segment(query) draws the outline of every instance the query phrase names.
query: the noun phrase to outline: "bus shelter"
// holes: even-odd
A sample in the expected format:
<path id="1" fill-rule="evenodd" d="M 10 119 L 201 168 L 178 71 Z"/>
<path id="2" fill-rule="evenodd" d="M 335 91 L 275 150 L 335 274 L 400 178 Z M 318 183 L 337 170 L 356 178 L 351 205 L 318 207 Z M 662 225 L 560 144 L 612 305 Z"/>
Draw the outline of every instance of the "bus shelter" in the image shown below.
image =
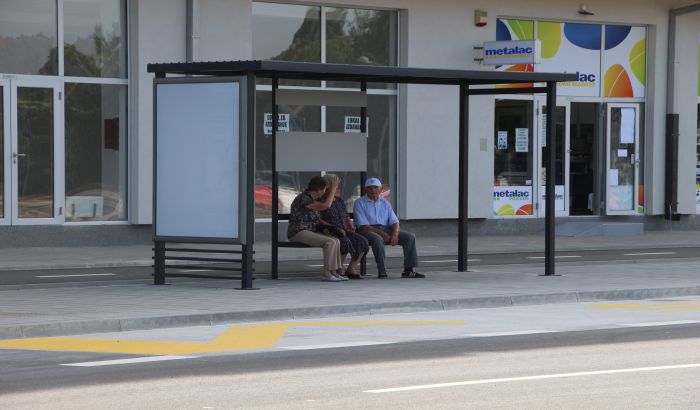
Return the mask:
<path id="1" fill-rule="evenodd" d="M 252 289 L 254 272 L 255 118 L 255 88 L 258 78 L 270 79 L 272 86 L 272 196 L 273 278 L 276 274 L 278 229 L 277 222 L 278 168 L 296 169 L 304 164 L 309 170 L 324 171 L 323 155 L 317 155 L 321 162 L 304 157 L 303 144 L 314 144 L 314 149 L 348 148 L 355 154 L 342 170 L 334 162 L 333 170 L 364 171 L 362 159 L 366 154 L 357 133 L 297 133 L 285 136 L 285 142 L 278 144 L 278 104 L 340 105 L 360 108 L 360 135 L 366 132 L 367 84 L 375 83 L 454 85 L 459 87 L 459 118 L 458 200 L 458 271 L 467 271 L 468 217 L 469 100 L 471 96 L 514 94 L 547 94 L 546 145 L 554 148 L 556 139 L 556 83 L 575 80 L 575 74 L 442 69 L 266 61 L 231 61 L 148 64 L 147 71 L 154 73 L 154 275 L 156 284 L 162 284 L 166 276 L 203 276 L 189 273 L 168 273 L 166 268 L 188 266 L 165 264 L 166 260 L 239 263 L 238 267 L 222 267 L 218 269 L 240 272 L 240 276 L 228 277 L 241 280 L 241 289 Z M 555 179 L 546 178 L 545 241 L 545 276 L 555 276 Z M 279 80 L 351 81 L 360 84 L 359 91 L 301 90 L 279 88 Z M 194 252 L 220 252 L 241 255 L 235 259 L 200 257 L 168 257 L 169 243 L 196 243 L 201 246 L 185 249 Z M 554 176 L 555 150 L 548 149 L 546 173 Z M 223 250 L 201 244 L 241 246 L 240 250 Z M 209 145 L 209 152 L 199 146 Z"/>

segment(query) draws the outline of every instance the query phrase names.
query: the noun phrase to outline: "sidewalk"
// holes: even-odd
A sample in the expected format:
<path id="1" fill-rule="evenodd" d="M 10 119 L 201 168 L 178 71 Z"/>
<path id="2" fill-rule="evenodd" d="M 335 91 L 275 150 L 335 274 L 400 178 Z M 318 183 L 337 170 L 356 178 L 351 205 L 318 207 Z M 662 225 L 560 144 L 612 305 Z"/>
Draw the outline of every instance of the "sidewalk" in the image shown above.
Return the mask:
<path id="1" fill-rule="evenodd" d="M 29 248 L 10 248 L 0 249 L 0 272 L 11 270 L 25 270 L 87 268 L 129 266 L 152 266 L 152 245 L 134 245 L 128 246 Z M 700 247 L 700 231 L 651 231 L 641 235 L 585 237 L 556 236 L 556 247 L 557 251 L 578 250 L 628 249 L 683 247 Z M 544 235 L 514 235 L 512 236 L 479 236 L 469 237 L 468 246 L 468 254 L 483 254 L 529 252 L 544 252 Z M 457 237 L 418 237 L 417 242 L 419 255 L 428 256 L 457 256 Z M 319 259 L 320 255 L 317 250 L 285 248 L 279 251 L 279 261 L 290 260 Z M 271 252 L 270 242 L 260 242 L 255 244 L 255 261 L 269 261 Z M 400 248 L 388 248 L 388 256 L 401 255 Z"/>
<path id="2" fill-rule="evenodd" d="M 437 271 L 422 270 L 428 275 L 427 279 L 399 279 L 397 272 L 390 272 L 390 280 L 369 279 L 340 283 L 321 282 L 315 278 L 297 278 L 282 280 L 257 279 L 254 284 L 260 290 L 238 291 L 239 281 L 203 280 L 173 280 L 171 286 L 154 286 L 145 282 L 137 283 L 112 282 L 88 287 L 23 288 L 0 291 L 0 339 L 61 335 L 269 320 L 292 320 L 333 315 L 378 314 L 400 312 L 436 311 L 471 308 L 604 300 L 619 300 L 694 295 L 700 295 L 700 256 L 696 259 L 658 259 L 652 261 L 574 264 L 558 263 L 557 270 L 561 277 L 541 277 L 543 264 L 521 265 L 481 266 L 469 272 Z M 150 264 L 150 249 L 146 247 L 118 247 L 107 249 L 32 249 L 1 250 L 2 267 L 23 263 L 27 266 L 61 267 L 71 263 L 94 267 L 101 263 Z M 680 246 L 697 246 L 698 232 L 653 232 L 642 236 L 583 238 L 558 238 L 558 249 L 626 249 Z M 469 242 L 473 253 L 529 251 L 542 251 L 542 237 L 479 237 Z M 419 251 L 424 255 L 454 255 L 457 241 L 452 238 L 422 238 Z M 309 257 L 309 251 L 296 255 L 285 248 L 285 258 Z M 269 257 L 269 250 L 259 249 L 258 260 Z"/>

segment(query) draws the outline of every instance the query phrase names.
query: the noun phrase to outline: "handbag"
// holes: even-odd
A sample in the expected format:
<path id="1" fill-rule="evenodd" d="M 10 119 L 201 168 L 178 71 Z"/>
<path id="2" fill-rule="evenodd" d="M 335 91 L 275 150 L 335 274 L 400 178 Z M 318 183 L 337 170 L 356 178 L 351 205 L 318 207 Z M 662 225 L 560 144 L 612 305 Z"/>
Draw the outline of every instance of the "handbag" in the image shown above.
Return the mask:
<path id="1" fill-rule="evenodd" d="M 335 237 L 340 239 L 345 237 L 345 232 L 341 229 L 333 225 L 317 224 L 316 227 L 316 232 L 319 233 Z"/>

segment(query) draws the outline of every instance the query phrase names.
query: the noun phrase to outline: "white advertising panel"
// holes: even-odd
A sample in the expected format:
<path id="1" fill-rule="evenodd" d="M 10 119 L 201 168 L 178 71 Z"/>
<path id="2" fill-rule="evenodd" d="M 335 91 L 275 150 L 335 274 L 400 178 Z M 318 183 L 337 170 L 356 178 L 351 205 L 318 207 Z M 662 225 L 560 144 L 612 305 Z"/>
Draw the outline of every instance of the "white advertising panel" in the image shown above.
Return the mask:
<path id="1" fill-rule="evenodd" d="M 240 239 L 239 225 L 241 110 L 240 98 L 242 85 L 237 82 L 174 82 L 156 84 L 156 140 L 155 235 L 163 237 Z"/>
<path id="2" fill-rule="evenodd" d="M 494 186 L 494 205 L 493 210 L 495 216 L 521 216 L 532 215 L 532 186 Z"/>

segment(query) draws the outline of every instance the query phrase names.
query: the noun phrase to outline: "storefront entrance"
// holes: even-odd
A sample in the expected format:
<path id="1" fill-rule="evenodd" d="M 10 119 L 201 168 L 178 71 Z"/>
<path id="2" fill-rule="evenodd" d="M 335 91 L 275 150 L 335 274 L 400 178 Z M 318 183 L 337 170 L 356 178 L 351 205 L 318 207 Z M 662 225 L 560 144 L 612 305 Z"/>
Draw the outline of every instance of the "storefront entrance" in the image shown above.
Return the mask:
<path id="1" fill-rule="evenodd" d="M 600 103 L 571 103 L 570 120 L 570 145 L 569 154 L 570 160 L 569 183 L 569 215 L 600 215 L 600 178 L 596 177 L 600 175 L 599 140 L 599 133 Z"/>
<path id="2" fill-rule="evenodd" d="M 2 143 L 2 154 L 0 158 L 0 223 L 7 225 L 50 224 L 63 223 L 62 194 L 63 190 L 62 159 L 63 145 L 61 135 L 61 86 L 52 81 L 0 79 L 0 139 Z"/>
<path id="3" fill-rule="evenodd" d="M 556 137 L 555 192 L 556 216 L 608 215 L 629 215 L 643 213 L 642 190 L 640 180 L 640 129 L 641 105 L 636 103 L 618 103 L 574 102 L 569 98 L 561 98 L 557 100 Z M 500 99 L 496 101 L 494 156 L 494 216 L 509 217 L 522 217 L 530 215 L 545 217 L 546 157 L 548 159 L 546 141 L 546 104 L 544 98 L 538 96 L 530 99 Z"/>

